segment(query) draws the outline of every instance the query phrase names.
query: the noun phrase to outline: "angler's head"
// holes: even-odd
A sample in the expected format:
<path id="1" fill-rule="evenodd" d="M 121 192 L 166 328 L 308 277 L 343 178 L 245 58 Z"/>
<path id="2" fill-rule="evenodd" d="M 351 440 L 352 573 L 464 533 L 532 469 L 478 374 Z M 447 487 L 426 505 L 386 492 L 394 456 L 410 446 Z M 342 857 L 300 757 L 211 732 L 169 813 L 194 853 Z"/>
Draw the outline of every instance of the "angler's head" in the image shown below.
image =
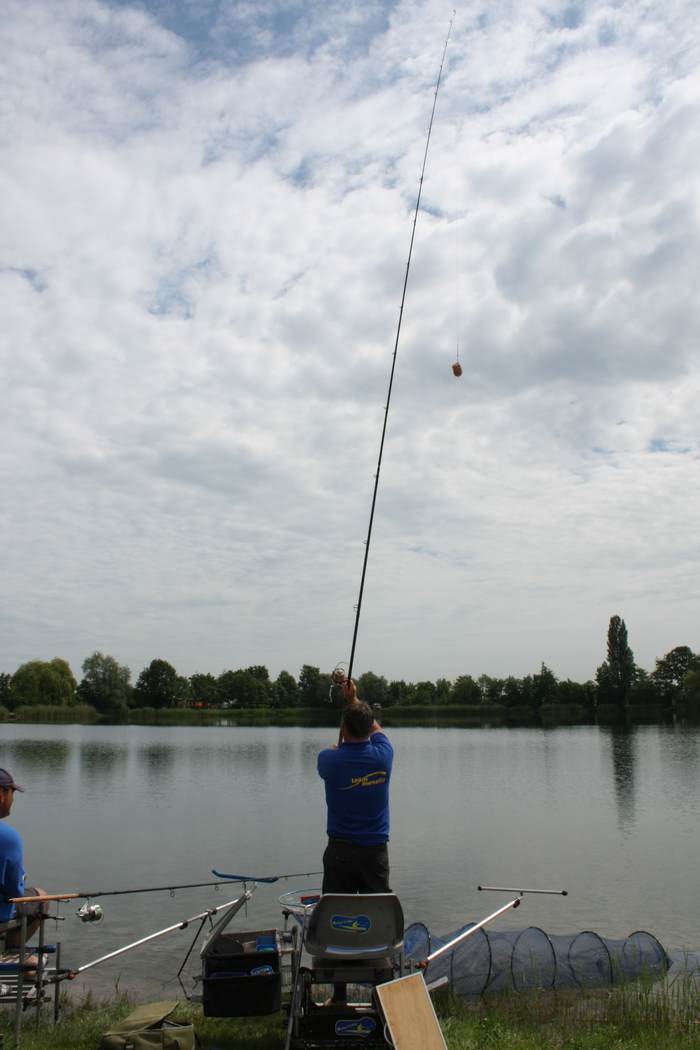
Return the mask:
<path id="1" fill-rule="evenodd" d="M 342 728 L 344 740 L 359 741 L 365 740 L 369 737 L 374 721 L 374 715 L 369 705 L 363 701 L 355 700 L 345 706 L 342 718 Z"/>
<path id="2" fill-rule="evenodd" d="M 14 798 L 14 792 L 17 791 L 23 792 L 24 790 L 20 785 L 15 782 L 10 772 L 5 769 L 0 768 L 0 819 L 8 816 L 11 810 Z"/>

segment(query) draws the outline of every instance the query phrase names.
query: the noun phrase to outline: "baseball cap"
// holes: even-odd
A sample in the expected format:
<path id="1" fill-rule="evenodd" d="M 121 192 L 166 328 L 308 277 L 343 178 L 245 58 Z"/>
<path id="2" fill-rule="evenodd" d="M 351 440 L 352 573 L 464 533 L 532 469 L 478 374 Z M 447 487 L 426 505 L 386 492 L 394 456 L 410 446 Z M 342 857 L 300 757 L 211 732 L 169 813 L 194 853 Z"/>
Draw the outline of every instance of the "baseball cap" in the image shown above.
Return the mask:
<path id="1" fill-rule="evenodd" d="M 17 791 L 23 792 L 24 790 L 21 786 L 14 782 L 13 778 L 9 771 L 0 768 L 0 788 L 6 789 L 11 788 Z"/>

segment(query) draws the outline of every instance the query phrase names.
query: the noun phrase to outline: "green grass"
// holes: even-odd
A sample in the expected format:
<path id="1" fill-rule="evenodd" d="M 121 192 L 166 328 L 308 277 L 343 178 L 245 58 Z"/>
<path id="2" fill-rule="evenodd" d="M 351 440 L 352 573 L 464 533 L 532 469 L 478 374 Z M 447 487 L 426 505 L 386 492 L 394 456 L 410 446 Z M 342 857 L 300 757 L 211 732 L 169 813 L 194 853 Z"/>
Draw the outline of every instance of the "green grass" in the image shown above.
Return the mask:
<path id="1" fill-rule="evenodd" d="M 438 996 L 435 1004 L 449 1050 L 700 1050 L 700 1000 L 697 984 L 680 985 L 669 991 L 661 983 L 649 984 L 641 982 L 618 989 L 589 992 L 533 992 L 526 994 L 492 996 L 469 1003 Z M 32 1014 L 25 1014 L 22 1036 L 22 1050 L 97 1050 L 101 1036 L 132 1008 L 125 997 L 101 1004 L 89 997 L 79 1003 L 65 1006 L 59 1026 L 54 1029 L 47 1017 L 37 1031 Z M 285 1032 L 282 1015 L 238 1020 L 203 1018 L 200 1008 L 181 1003 L 172 1019 L 193 1022 L 203 1050 L 282 1050 Z M 11 1046 L 12 1013 L 6 1009 L 0 1016 L 0 1032 L 4 1033 L 6 1050 Z"/>
<path id="2" fill-rule="evenodd" d="M 99 718 L 97 711 L 92 706 L 85 704 L 76 704 L 74 705 L 30 705 L 18 707 L 14 713 L 14 720 L 23 723 L 52 723 L 71 724 L 96 723 Z"/>

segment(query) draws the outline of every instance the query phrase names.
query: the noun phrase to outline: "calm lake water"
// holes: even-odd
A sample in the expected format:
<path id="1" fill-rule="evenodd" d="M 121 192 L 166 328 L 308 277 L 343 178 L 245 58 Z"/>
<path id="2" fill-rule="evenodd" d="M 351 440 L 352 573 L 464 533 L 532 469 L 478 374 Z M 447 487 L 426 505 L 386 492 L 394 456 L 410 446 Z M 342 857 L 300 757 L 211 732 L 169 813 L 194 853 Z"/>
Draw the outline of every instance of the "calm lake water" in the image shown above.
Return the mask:
<path id="1" fill-rule="evenodd" d="M 478 893 L 478 884 L 568 889 L 568 897 L 526 897 L 521 909 L 499 922 L 500 928 L 537 925 L 554 934 L 590 929 L 609 937 L 623 937 L 640 927 L 654 933 L 668 949 L 700 948 L 700 922 L 695 899 L 700 865 L 700 730 L 643 726 L 628 731 L 587 726 L 549 729 L 392 729 L 389 734 L 395 747 L 390 853 L 393 887 L 402 900 L 407 922 L 421 920 L 441 934 L 495 910 L 508 895 Z M 0 760 L 27 790 L 16 798 L 11 820 L 24 836 L 28 879 L 52 892 L 89 892 L 210 880 L 212 869 L 260 875 L 318 870 L 325 841 L 325 810 L 322 786 L 315 769 L 317 751 L 335 741 L 333 729 L 216 727 L 109 727 L 1 725 Z M 76 905 L 61 904 L 62 921 L 48 936 L 62 941 L 65 965 L 76 966 L 236 895 L 233 888 L 102 898 L 105 920 L 89 926 L 75 918 Z M 118 985 L 150 996 L 176 994 L 175 975 L 191 939 L 190 931 L 180 931 L 94 970 L 73 988 L 108 993 Z M 235 918 L 233 929 L 262 929 L 282 924 L 277 896 L 287 889 L 320 885 L 318 876 L 257 889 L 246 918 Z"/>

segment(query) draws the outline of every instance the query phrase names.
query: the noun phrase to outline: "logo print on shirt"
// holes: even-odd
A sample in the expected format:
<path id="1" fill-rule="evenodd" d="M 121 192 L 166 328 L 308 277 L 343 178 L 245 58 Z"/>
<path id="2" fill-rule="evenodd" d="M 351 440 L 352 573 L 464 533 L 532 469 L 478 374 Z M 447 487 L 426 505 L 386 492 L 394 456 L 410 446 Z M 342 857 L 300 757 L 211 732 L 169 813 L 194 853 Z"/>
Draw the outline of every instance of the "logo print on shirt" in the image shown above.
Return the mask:
<path id="1" fill-rule="evenodd" d="M 340 790 L 349 790 L 354 788 L 358 788 L 370 787 L 385 784 L 387 775 L 386 770 L 378 770 L 361 776 L 352 778 L 350 784 Z"/>

